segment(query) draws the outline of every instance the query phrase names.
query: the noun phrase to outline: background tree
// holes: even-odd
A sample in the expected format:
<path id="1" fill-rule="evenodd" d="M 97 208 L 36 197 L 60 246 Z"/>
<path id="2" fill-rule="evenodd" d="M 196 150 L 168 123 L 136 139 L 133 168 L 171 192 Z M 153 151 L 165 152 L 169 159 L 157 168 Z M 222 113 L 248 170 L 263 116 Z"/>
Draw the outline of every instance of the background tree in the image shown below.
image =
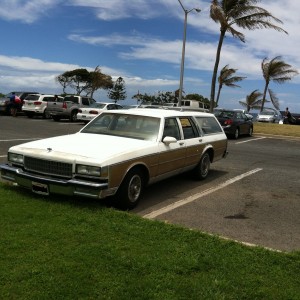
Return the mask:
<path id="1" fill-rule="evenodd" d="M 86 95 L 91 97 L 92 98 L 95 91 L 101 88 L 106 90 L 112 88 L 113 86 L 113 84 L 112 77 L 108 75 L 102 73 L 100 68 L 97 66 L 94 71 L 90 72 L 90 79 L 89 84 L 85 90 L 86 91 Z"/>
<path id="2" fill-rule="evenodd" d="M 136 99 L 137 103 L 138 104 L 139 104 L 142 98 L 142 96 L 138 90 L 138 93 L 132 96 L 132 99 Z"/>
<path id="3" fill-rule="evenodd" d="M 228 66 L 230 65 L 227 65 L 221 69 L 220 74 L 218 78 L 219 87 L 218 88 L 218 92 L 215 105 L 217 108 L 218 104 L 221 90 L 223 86 L 223 85 L 234 88 L 237 87 L 241 87 L 235 83 L 238 82 L 246 78 L 247 77 L 237 76 L 232 76 L 236 73 L 237 69 L 229 68 Z"/>
<path id="4" fill-rule="evenodd" d="M 271 81 L 276 82 L 274 83 L 282 84 L 286 82 L 291 80 L 294 76 L 298 74 L 298 71 L 292 68 L 292 66 L 288 64 L 281 59 L 281 56 L 278 56 L 269 61 L 265 58 L 262 62 L 261 67 L 264 79 L 265 79 L 265 84 L 261 108 L 261 112 L 263 110 L 266 99 L 266 95 L 268 90 L 270 97 L 271 101 L 276 109 L 279 109 L 279 103 L 277 98 L 273 91 L 268 88 Z"/>
<path id="5" fill-rule="evenodd" d="M 211 85 L 210 104 L 210 111 L 213 112 L 215 97 L 215 89 L 222 45 L 227 31 L 234 37 L 245 43 L 245 39 L 244 35 L 233 28 L 234 25 L 246 29 L 252 30 L 264 28 L 270 29 L 274 29 L 278 31 L 288 33 L 281 28 L 271 23 L 270 20 L 281 23 L 283 22 L 276 18 L 266 10 L 255 5 L 259 0 L 230 0 L 232 1 L 224 0 L 220 1 L 216 0 L 212 0 L 210 11 L 210 16 L 215 22 L 220 24 L 220 33 L 213 72 Z"/>
<path id="6" fill-rule="evenodd" d="M 63 86 L 63 94 L 66 94 L 66 88 L 68 87 L 72 88 L 76 90 L 76 94 L 79 95 L 83 92 L 93 97 L 93 93 L 97 90 L 101 88 L 105 89 L 112 88 L 113 84 L 111 76 L 102 73 L 99 67 L 97 66 L 94 71 L 90 72 L 85 69 L 78 69 L 67 71 L 60 75 L 55 78 L 57 82 Z"/>
<path id="7" fill-rule="evenodd" d="M 262 96 L 263 94 L 257 90 L 255 90 L 250 93 L 250 94 L 246 96 L 246 100 L 245 102 L 241 101 L 239 101 L 239 104 L 246 108 L 247 113 L 248 112 L 252 109 L 258 109 L 261 107 L 262 101 Z"/>
<path id="8" fill-rule="evenodd" d="M 157 98 L 156 96 L 156 100 L 157 104 L 164 105 L 166 103 L 176 103 L 175 100 L 176 100 L 174 92 L 166 91 L 168 92 L 159 92 Z"/>
<path id="9" fill-rule="evenodd" d="M 69 86 L 72 88 L 76 90 L 76 94 L 79 95 L 84 91 L 86 90 L 89 85 L 90 81 L 90 73 L 85 69 L 75 69 L 75 70 L 64 72 L 65 76 L 69 79 Z"/>
<path id="10" fill-rule="evenodd" d="M 70 83 L 69 78 L 64 75 L 65 74 L 60 74 L 62 75 L 58 75 L 55 79 L 55 81 L 59 83 L 63 88 L 63 94 L 66 94 L 66 89 L 69 85 Z"/>
<path id="11" fill-rule="evenodd" d="M 125 86 L 125 82 L 122 77 L 119 77 L 116 81 L 113 86 L 109 91 L 108 94 L 108 98 L 112 100 L 116 103 L 117 101 L 126 99 L 127 95 L 126 96 Z"/>

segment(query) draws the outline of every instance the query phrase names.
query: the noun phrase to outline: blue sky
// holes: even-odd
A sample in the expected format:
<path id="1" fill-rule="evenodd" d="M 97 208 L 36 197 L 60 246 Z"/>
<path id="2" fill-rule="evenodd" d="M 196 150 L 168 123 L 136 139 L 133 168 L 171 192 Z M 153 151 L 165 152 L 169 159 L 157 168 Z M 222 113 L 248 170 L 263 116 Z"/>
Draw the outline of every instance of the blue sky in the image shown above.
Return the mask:
<path id="1" fill-rule="evenodd" d="M 30 90 L 45 93 L 62 93 L 62 87 L 54 80 L 57 75 L 78 68 L 85 68 L 92 71 L 98 65 L 102 72 L 111 76 L 114 80 L 120 76 L 124 78 L 128 98 L 120 104 L 135 104 L 131 97 L 138 92 L 150 94 L 177 90 L 179 86 L 183 31 L 184 13 L 178 0 L 23 0 L 1 0 L 0 13 L 0 92 L 5 93 L 15 90 Z M 238 101 L 245 101 L 246 96 L 256 89 L 263 92 L 264 84 L 261 69 L 261 62 L 265 57 L 271 59 L 279 55 L 294 68 L 300 71 L 300 16 L 300 2 L 292 0 L 284 1 L 284 7 L 281 0 L 263 0 L 258 4 L 284 22 L 280 26 L 287 31 L 288 35 L 271 30 L 242 31 L 246 37 L 246 43 L 242 43 L 228 35 L 224 42 L 220 67 L 227 65 L 238 70 L 237 75 L 248 77 L 240 84 L 240 88 L 223 87 L 219 103 L 219 107 L 240 108 Z M 212 73 L 220 27 L 209 18 L 210 0 L 181 0 L 186 9 L 201 8 L 200 14 L 193 11 L 188 14 L 184 80 L 184 92 L 189 93 L 197 93 L 209 98 Z M 270 87 L 279 98 L 281 111 L 288 105 L 291 112 L 300 112 L 300 74 L 290 82 L 280 85 L 271 82 Z M 96 100 L 103 101 L 108 100 L 106 91 L 99 91 L 94 95 Z"/>

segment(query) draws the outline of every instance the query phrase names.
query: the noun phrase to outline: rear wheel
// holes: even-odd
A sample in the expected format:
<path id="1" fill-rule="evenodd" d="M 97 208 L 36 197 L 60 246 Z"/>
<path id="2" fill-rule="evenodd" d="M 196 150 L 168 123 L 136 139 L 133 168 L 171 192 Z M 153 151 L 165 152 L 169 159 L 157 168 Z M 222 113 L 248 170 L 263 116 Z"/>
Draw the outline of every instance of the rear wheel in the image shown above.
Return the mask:
<path id="1" fill-rule="evenodd" d="M 207 152 L 203 154 L 199 163 L 194 170 L 194 174 L 196 179 L 201 180 L 205 179 L 208 175 L 210 168 L 210 156 L 208 152 Z"/>
<path id="2" fill-rule="evenodd" d="M 233 136 L 234 139 L 238 139 L 240 134 L 239 130 L 237 127 L 236 129 Z"/>
<path id="3" fill-rule="evenodd" d="M 124 209 L 133 209 L 138 203 L 141 197 L 144 187 L 145 181 L 143 172 L 139 169 L 137 168 L 129 171 L 127 175 L 125 177 L 116 195 L 116 205 L 121 208 Z"/>
<path id="4" fill-rule="evenodd" d="M 76 122 L 77 120 L 77 111 L 73 111 L 71 112 L 70 121 L 72 122 Z"/>
<path id="5" fill-rule="evenodd" d="M 49 110 L 45 109 L 43 114 L 43 118 L 46 119 L 50 119 L 51 117 L 51 116 L 48 111 Z"/>

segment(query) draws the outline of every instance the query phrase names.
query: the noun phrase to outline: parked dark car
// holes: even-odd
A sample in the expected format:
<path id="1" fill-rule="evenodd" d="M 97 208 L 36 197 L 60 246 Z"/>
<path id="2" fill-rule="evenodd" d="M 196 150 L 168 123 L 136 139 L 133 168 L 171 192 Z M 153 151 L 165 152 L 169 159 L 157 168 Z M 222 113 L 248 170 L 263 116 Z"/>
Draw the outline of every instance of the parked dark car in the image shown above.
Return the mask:
<path id="1" fill-rule="evenodd" d="M 214 113 L 219 122 L 223 128 L 223 129 L 227 136 L 237 139 L 241 135 L 247 135 L 252 136 L 253 130 L 253 124 L 252 119 L 251 119 L 244 114 L 244 113 L 239 111 L 222 109 L 223 110 L 218 110 L 214 111 Z"/>
<path id="2" fill-rule="evenodd" d="M 14 92 L 10 92 L 10 93 L 6 95 L 2 98 L 0 98 L 0 112 L 6 114 L 6 115 L 10 115 L 11 104 L 10 103 L 10 98 L 12 95 L 12 93 L 13 93 L 20 98 L 22 102 L 19 106 L 18 108 L 18 112 L 21 112 L 22 110 L 23 100 L 30 94 L 38 94 L 38 92 Z"/>

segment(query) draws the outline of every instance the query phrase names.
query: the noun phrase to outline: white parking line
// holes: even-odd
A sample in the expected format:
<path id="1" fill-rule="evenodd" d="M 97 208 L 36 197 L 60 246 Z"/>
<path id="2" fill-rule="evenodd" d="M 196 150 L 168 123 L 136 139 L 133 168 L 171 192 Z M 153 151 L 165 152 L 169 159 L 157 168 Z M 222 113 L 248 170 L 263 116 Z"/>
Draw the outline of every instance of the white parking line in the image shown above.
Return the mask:
<path id="1" fill-rule="evenodd" d="M 267 137 L 259 137 L 261 138 L 257 138 L 244 141 L 237 142 L 234 144 L 240 144 L 254 141 L 264 139 Z"/>
<path id="2" fill-rule="evenodd" d="M 6 158 L 8 156 L 6 155 L 0 155 L 0 158 Z"/>
<path id="3" fill-rule="evenodd" d="M 264 169 L 258 168 L 240 175 L 226 181 L 213 188 L 207 190 L 200 193 L 195 194 L 185 199 L 180 200 L 167 206 L 160 209 L 144 215 L 144 218 L 152 219 L 158 216 L 168 212 L 174 209 L 192 202 L 198 199 L 216 191 L 225 187 L 242 179 L 246 177 L 254 174 Z"/>

